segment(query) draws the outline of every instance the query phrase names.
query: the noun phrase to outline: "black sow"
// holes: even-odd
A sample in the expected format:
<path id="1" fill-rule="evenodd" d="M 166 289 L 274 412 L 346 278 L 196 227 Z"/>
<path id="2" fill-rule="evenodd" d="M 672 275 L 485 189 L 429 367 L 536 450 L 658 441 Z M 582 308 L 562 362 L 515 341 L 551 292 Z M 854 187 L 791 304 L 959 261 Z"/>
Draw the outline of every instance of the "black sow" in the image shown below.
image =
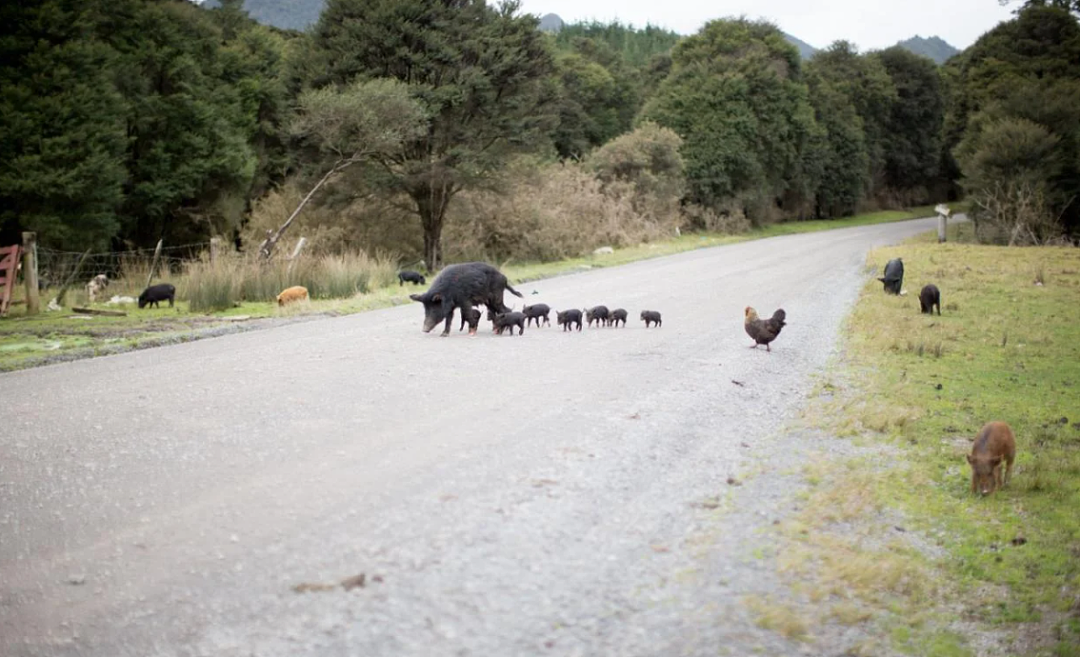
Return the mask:
<path id="1" fill-rule="evenodd" d="M 444 330 L 441 335 L 445 337 L 449 334 L 455 308 L 467 313 L 476 305 L 484 305 L 499 312 L 508 312 L 503 302 L 503 291 L 507 290 L 519 297 L 524 296 L 510 286 L 505 276 L 495 268 L 485 263 L 474 262 L 450 265 L 443 269 L 436 278 L 428 291 L 422 294 L 413 294 L 409 297 L 424 304 L 425 311 L 423 332 L 429 332 L 441 321 L 445 320 Z M 475 334 L 476 328 L 470 327 L 470 335 Z"/>

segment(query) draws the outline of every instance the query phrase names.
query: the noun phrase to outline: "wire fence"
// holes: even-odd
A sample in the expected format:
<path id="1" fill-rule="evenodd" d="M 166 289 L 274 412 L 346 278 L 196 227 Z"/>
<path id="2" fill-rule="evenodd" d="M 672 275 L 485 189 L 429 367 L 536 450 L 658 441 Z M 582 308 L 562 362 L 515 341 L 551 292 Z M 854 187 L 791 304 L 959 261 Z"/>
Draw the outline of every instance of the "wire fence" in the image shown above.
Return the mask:
<path id="1" fill-rule="evenodd" d="M 68 280 L 82 261 L 82 265 L 73 284 L 85 283 L 100 273 L 112 280 L 117 280 L 141 273 L 144 277 L 149 274 L 154 255 L 154 248 L 114 252 L 89 253 L 58 250 L 37 246 L 38 277 L 42 287 L 58 287 Z M 186 263 L 198 260 L 200 254 L 210 248 L 210 242 L 171 246 L 163 246 L 159 257 L 157 271 L 158 276 L 182 272 Z"/>

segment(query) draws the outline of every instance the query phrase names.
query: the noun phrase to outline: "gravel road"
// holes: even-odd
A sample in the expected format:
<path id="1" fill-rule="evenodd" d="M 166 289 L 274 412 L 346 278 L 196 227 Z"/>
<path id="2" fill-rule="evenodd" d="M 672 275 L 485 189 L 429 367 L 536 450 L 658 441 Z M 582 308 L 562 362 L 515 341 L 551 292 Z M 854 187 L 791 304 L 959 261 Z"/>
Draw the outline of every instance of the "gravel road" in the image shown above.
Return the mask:
<path id="1" fill-rule="evenodd" d="M 934 228 L 931 219 L 753 241 L 519 285 L 527 303 L 544 302 L 555 308 L 604 304 L 630 311 L 628 328 L 564 333 L 555 326 L 497 338 L 484 323 L 478 336 L 422 334 L 420 304 L 0 375 L 0 654 L 104 656 L 646 655 L 785 654 L 800 650 L 752 624 L 740 600 L 778 587 L 770 561 L 752 556 L 771 542 L 769 527 L 790 510 L 800 459 L 819 447 L 784 433 L 835 347 L 839 326 L 863 281 L 866 250 Z M 751 349 L 741 323 L 746 304 L 765 315 L 783 306 L 790 322 L 770 353 Z M 331 584 L 364 573 L 363 587 L 295 592 L 300 584 Z M 637 318 L 642 308 L 662 311 L 664 328 L 647 330 Z"/>

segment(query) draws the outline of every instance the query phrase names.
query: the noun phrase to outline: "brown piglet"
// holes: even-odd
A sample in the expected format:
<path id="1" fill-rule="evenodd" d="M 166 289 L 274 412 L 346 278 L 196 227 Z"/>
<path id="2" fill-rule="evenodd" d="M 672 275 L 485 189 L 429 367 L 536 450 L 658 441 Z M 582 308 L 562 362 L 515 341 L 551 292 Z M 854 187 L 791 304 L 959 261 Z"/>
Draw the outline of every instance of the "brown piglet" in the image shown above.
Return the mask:
<path id="1" fill-rule="evenodd" d="M 975 439 L 971 454 L 966 457 L 972 469 L 972 492 L 986 496 L 993 493 L 1007 483 L 1015 457 L 1015 440 L 1013 431 L 1006 422 L 994 421 L 984 425 Z"/>

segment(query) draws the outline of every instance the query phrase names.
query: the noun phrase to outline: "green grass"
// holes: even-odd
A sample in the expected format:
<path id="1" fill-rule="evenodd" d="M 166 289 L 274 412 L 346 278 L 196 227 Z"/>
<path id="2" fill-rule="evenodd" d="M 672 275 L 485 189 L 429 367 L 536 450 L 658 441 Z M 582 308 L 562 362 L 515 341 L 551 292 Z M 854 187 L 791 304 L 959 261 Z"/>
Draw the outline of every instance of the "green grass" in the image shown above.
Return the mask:
<path id="1" fill-rule="evenodd" d="M 1077 614 L 1080 579 L 1080 250 L 1072 248 L 1008 248 L 967 244 L 961 239 L 971 226 L 953 227 L 948 244 L 937 245 L 933 236 L 921 236 L 908 244 L 871 251 L 867 264 L 878 273 L 890 258 L 903 257 L 907 296 L 885 296 L 878 281 L 868 282 L 847 324 L 847 349 L 835 377 L 858 384 L 829 387 L 831 399 L 813 410 L 815 422 L 839 434 L 886 442 L 890 450 L 886 463 L 876 462 L 870 494 L 877 504 L 900 510 L 913 526 L 934 538 L 947 556 L 931 565 L 944 576 L 966 619 L 1036 634 L 1037 654 L 1080 654 Z M 1018 456 L 1012 483 L 994 496 L 979 499 L 970 493 L 970 470 L 964 457 L 981 425 L 992 420 L 1006 420 L 1017 435 Z M 919 314 L 917 293 L 925 283 L 934 283 L 942 290 L 942 317 Z M 931 652 L 924 641 L 904 652 L 952 654 L 956 638 L 936 633 L 937 648 Z M 910 646 L 910 637 L 893 644 Z"/>
<path id="2" fill-rule="evenodd" d="M 25 318 L 25 306 L 15 304 L 7 317 L 0 319 L 0 372 L 43 364 L 58 356 L 92 356 L 124 349 L 158 345 L 162 340 L 204 329 L 233 323 L 231 319 L 242 315 L 252 319 L 309 314 L 340 315 L 411 303 L 407 295 L 418 290 L 409 285 L 399 287 L 391 271 L 383 271 L 385 267 L 367 266 L 373 273 L 361 281 L 349 273 L 362 267 L 324 263 L 326 286 L 309 285 L 313 299 L 307 304 L 281 310 L 270 300 L 286 285 L 269 277 L 239 276 L 236 272 L 200 271 L 200 275 L 210 279 L 193 310 L 187 299 L 187 289 L 195 282 L 189 279 L 176 282 L 180 298 L 175 308 L 139 309 L 133 305 L 117 308 L 98 304 L 93 307 L 125 310 L 129 316 L 81 318 L 68 310 Z M 741 235 L 687 234 L 671 240 L 621 249 L 609 255 L 594 255 L 548 263 L 497 263 L 514 285 L 588 269 L 606 267 L 698 249 L 769 237 L 897 221 L 933 215 L 931 205 L 909 210 L 875 212 L 841 219 L 777 224 Z M 236 280 L 242 280 L 245 298 L 266 298 L 265 302 L 246 301 L 231 308 Z M 68 305 L 88 305 L 84 292 L 74 287 L 68 293 Z M 134 282 L 123 289 L 110 288 L 109 293 L 137 295 Z M 42 292 L 42 305 L 55 295 L 55 290 Z M 319 297 L 349 295 L 353 289 L 362 290 L 359 294 L 333 299 Z M 22 288 L 16 288 L 15 299 L 22 297 Z"/>

